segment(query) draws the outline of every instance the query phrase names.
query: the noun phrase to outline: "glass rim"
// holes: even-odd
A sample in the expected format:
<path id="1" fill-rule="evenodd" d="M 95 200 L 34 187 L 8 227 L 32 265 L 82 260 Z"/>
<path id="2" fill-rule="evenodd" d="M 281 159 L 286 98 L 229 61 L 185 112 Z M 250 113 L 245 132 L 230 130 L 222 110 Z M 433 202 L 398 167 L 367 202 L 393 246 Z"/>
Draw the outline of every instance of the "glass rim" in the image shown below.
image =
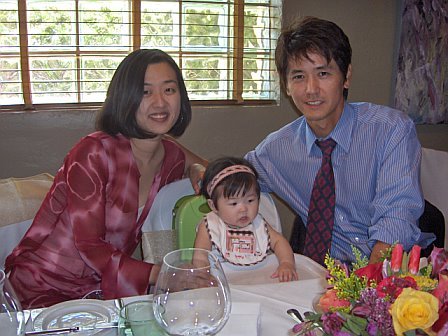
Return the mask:
<path id="1" fill-rule="evenodd" d="M 144 300 L 139 300 L 130 302 L 124 305 L 119 311 L 119 318 L 123 319 L 124 320 L 132 322 L 141 323 L 150 322 L 155 320 L 155 317 L 153 313 L 153 300 L 151 299 L 148 299 Z M 145 304 L 146 306 L 147 304 L 150 309 L 151 314 L 152 313 L 151 318 L 144 319 L 140 319 L 136 320 L 131 318 L 128 316 L 126 316 L 126 310 L 130 307 L 134 306 L 135 305 L 142 305 L 140 304 Z"/>
<path id="2" fill-rule="evenodd" d="M 214 263 L 219 263 L 219 260 L 216 255 L 212 253 L 212 251 L 206 249 L 200 248 L 190 247 L 192 248 L 183 248 L 174 250 L 167 253 L 163 258 L 163 264 L 164 264 L 174 269 L 184 270 L 193 269 L 201 270 L 202 269 L 207 269 L 211 267 L 211 265 L 198 267 L 184 268 L 172 265 L 171 263 L 167 262 L 167 258 L 177 253 L 198 251 L 205 252 L 208 256 L 212 258 Z"/>

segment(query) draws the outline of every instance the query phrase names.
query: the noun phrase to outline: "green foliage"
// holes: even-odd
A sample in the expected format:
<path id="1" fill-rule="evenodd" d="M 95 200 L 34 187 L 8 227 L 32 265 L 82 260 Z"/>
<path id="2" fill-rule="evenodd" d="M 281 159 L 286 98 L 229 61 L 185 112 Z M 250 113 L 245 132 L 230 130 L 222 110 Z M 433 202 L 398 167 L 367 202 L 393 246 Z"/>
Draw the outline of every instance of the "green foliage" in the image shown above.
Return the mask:
<path id="1" fill-rule="evenodd" d="M 366 329 L 368 322 L 365 318 L 358 317 L 354 315 L 342 312 L 338 313 L 345 319 L 342 330 L 350 333 L 353 335 L 369 336 L 368 331 L 367 333 Z"/>
<path id="2" fill-rule="evenodd" d="M 131 16 L 127 2 L 86 0 L 78 1 L 78 15 L 75 15 L 75 1 L 27 1 L 27 12 L 30 54 L 32 94 L 42 93 L 60 102 L 58 94 L 65 91 L 71 92 L 75 98 L 77 92 L 98 93 L 97 101 L 104 99 L 105 92 L 119 61 L 108 51 L 118 52 L 121 58 L 133 49 Z M 155 2 L 142 2 L 141 31 L 141 48 L 161 48 L 175 56 L 178 51 L 181 55 L 178 60 L 185 76 L 188 90 L 196 97 L 211 99 L 229 99 L 235 87 L 235 53 L 232 6 L 226 7 L 219 3 L 187 3 L 185 14 L 179 15 L 179 5 L 177 1 Z M 270 98 L 275 89 L 275 69 L 269 51 L 275 38 L 272 32 L 281 26 L 272 26 L 272 7 L 262 5 L 270 1 L 247 4 L 244 14 L 244 46 L 242 75 L 243 98 Z M 0 10 L 0 46 L 9 46 L 18 56 L 8 58 L 7 64 L 3 64 L 0 73 L 3 92 L 20 92 L 20 71 L 17 3 Z"/>
<path id="3" fill-rule="evenodd" d="M 29 20 L 29 27 L 30 35 L 29 44 L 35 46 L 44 46 L 51 47 L 72 45 L 72 38 L 73 32 L 72 23 L 74 19 L 67 12 L 59 10 L 57 7 L 50 6 L 44 10 L 34 10 L 30 12 L 28 22 Z"/>
<path id="4" fill-rule="evenodd" d="M 142 46 L 149 47 L 157 47 L 162 48 L 165 46 L 173 46 L 173 36 L 172 32 L 177 28 L 174 24 L 173 19 L 173 13 L 169 12 L 149 12 L 145 9 L 142 13 L 141 23 L 142 22 L 141 30 Z"/>
<path id="5" fill-rule="evenodd" d="M 219 46 L 220 29 L 219 20 L 219 12 L 214 12 L 209 9 L 199 11 L 190 9 L 192 10 L 187 10 L 187 13 L 185 17 L 186 21 L 186 28 L 185 35 L 188 46 Z"/>
<path id="6" fill-rule="evenodd" d="M 324 262 L 326 266 L 330 276 L 328 280 L 329 285 L 332 285 L 337 292 L 338 298 L 343 299 L 350 301 L 355 301 L 359 299 L 361 291 L 367 286 L 367 281 L 366 277 L 359 277 L 353 272 L 349 272 L 327 254 Z"/>
<path id="7" fill-rule="evenodd" d="M 355 256 L 355 262 L 353 263 L 352 264 L 353 271 L 357 271 L 356 270 L 366 266 L 368 265 L 369 259 L 365 256 L 362 253 L 359 249 L 352 245 L 351 247 L 353 255 Z"/>

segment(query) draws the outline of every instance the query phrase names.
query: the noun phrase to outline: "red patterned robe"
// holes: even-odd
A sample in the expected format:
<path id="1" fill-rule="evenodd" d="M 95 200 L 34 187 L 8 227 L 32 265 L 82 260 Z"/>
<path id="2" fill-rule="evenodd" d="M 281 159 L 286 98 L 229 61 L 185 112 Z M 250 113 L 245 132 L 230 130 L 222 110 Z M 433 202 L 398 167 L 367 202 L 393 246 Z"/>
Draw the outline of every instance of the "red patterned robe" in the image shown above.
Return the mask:
<path id="1" fill-rule="evenodd" d="M 24 308 L 47 306 L 63 301 L 80 298 L 92 290 L 102 289 L 105 299 L 146 294 L 148 289 L 148 279 L 153 265 L 130 258 L 141 238 L 141 228 L 154 200 L 156 193 L 166 184 L 182 178 L 185 166 L 185 156 L 181 149 L 173 142 L 164 139 L 165 156 L 160 171 L 155 177 L 142 213 L 138 220 L 138 189 L 140 175 L 132 153 L 129 139 L 121 135 L 113 137 L 102 132 L 96 132 L 82 139 L 68 154 L 31 226 L 19 244 L 8 257 L 6 261 L 6 272 L 10 271 L 9 279 L 15 289 Z"/>

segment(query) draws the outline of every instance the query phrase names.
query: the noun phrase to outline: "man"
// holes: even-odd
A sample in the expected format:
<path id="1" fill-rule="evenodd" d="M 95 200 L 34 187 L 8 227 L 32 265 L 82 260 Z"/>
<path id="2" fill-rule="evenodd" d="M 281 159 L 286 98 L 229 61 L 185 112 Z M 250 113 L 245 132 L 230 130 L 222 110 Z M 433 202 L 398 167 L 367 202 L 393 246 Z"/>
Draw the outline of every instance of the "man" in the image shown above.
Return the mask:
<path id="1" fill-rule="evenodd" d="M 424 202 L 419 182 L 419 173 L 421 150 L 413 122 L 403 113 L 388 107 L 365 103 L 346 103 L 352 72 L 350 43 L 344 32 L 334 23 L 316 18 L 309 17 L 285 30 L 279 37 L 275 58 L 282 86 L 303 115 L 294 121 L 269 135 L 252 151 L 245 156 L 257 170 L 262 191 L 275 193 L 292 207 L 307 226 L 307 241 L 310 235 L 311 225 L 308 216 L 314 180 L 324 161 L 333 165 L 324 169 L 328 174 L 329 181 L 333 180 L 333 196 L 324 197 L 332 215 L 324 221 L 331 222 L 329 238 L 331 243 L 324 252 L 330 251 L 330 256 L 345 262 L 355 260 L 350 246 L 355 246 L 374 263 L 381 257 L 381 252 L 395 242 L 400 242 L 407 250 L 417 243 L 421 233 L 416 222 L 423 211 Z M 316 140 L 327 140 L 334 143 L 327 159 L 323 159 L 323 153 Z M 311 255 L 310 250 L 314 250 L 321 243 L 320 239 L 305 244 L 305 254 Z M 320 223 L 316 227 L 320 231 L 324 225 Z M 322 258 L 316 260 L 323 264 Z"/>

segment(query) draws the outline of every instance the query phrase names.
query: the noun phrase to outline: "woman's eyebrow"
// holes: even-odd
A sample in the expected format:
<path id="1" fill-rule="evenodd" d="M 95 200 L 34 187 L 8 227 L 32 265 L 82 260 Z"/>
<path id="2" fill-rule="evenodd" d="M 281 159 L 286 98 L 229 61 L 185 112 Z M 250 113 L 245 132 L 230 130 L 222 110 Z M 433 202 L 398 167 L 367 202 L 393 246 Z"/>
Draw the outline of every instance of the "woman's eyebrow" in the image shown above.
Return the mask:
<path id="1" fill-rule="evenodd" d="M 177 85 L 178 85 L 178 81 L 173 79 L 168 79 L 170 80 L 166 80 L 160 83 L 163 84 L 168 84 L 173 83 Z M 149 86 L 154 85 L 154 83 L 152 83 L 144 82 L 144 85 Z"/>

